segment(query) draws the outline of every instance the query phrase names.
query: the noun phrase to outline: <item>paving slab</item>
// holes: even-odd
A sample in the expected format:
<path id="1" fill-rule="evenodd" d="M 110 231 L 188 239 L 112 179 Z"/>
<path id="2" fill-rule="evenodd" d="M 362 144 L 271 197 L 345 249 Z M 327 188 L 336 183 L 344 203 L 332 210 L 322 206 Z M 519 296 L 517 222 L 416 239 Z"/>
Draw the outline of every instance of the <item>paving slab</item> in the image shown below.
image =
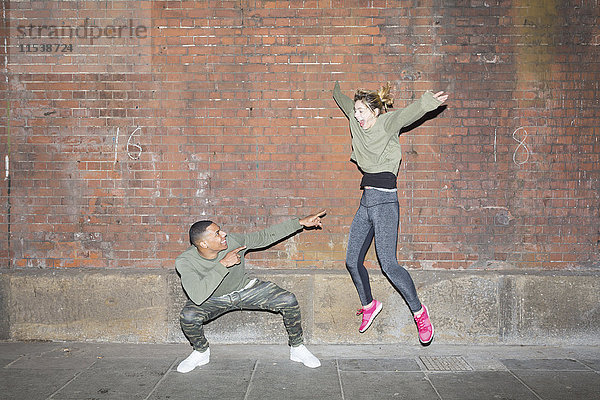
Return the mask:
<path id="1" fill-rule="evenodd" d="M 379 371 L 375 372 L 371 371 L 340 372 L 344 396 L 344 399 L 361 400 L 386 399 L 427 400 L 438 399 L 438 395 L 425 374 L 421 372 L 399 372 Z"/>
<path id="2" fill-rule="evenodd" d="M 79 370 L 90 367 L 98 358 L 83 351 L 79 351 L 75 349 L 72 352 L 69 347 L 62 346 L 50 348 L 46 351 L 36 352 L 32 354 L 26 354 L 19 357 L 13 362 L 12 362 L 8 368 L 29 370 L 42 369 L 56 369 Z"/>
<path id="3" fill-rule="evenodd" d="M 75 370 L 57 369 L 34 370 L 24 371 L 20 369 L 10 369 L 2 368 L 0 371 L 0 399 L 5 400 L 31 400 L 46 399 L 74 378 L 79 373 Z"/>
<path id="4" fill-rule="evenodd" d="M 500 399 L 539 400 L 539 398 L 528 388 L 524 385 L 513 375 L 509 372 L 503 371 L 472 371 L 468 372 L 456 372 L 450 373 L 444 372 L 428 374 L 429 379 L 443 400 L 467 400 Z"/>
<path id="5" fill-rule="evenodd" d="M 88 354 L 94 357 L 109 358 L 144 358 L 153 357 L 160 358 L 181 357 L 185 358 L 194 349 L 188 344 L 153 344 L 115 343 L 90 343 L 64 342 L 63 346 L 72 350 L 76 348 L 76 351 Z"/>
<path id="6" fill-rule="evenodd" d="M 517 360 L 519 359 L 504 359 L 500 361 L 510 370 L 525 370 L 548 371 L 588 371 L 589 369 L 585 364 L 573 359 L 536 359 L 530 360 L 526 359 Z"/>
<path id="7" fill-rule="evenodd" d="M 211 362 L 188 373 L 182 374 L 175 371 L 176 365 L 169 372 L 161 383 L 151 394 L 148 398 L 153 400 L 166 399 L 204 399 L 208 400 L 229 399 L 244 399 L 257 361 L 245 359 L 213 360 L 211 356 Z"/>
<path id="8" fill-rule="evenodd" d="M 419 364 L 413 359 L 406 359 L 402 358 L 398 359 L 388 358 L 377 358 L 373 359 L 340 359 L 338 363 L 340 371 L 421 371 Z"/>
<path id="9" fill-rule="evenodd" d="M 266 363 L 258 361 L 246 399 L 251 400 L 280 399 L 311 400 L 318 399 L 339 400 L 343 399 L 341 391 L 337 366 L 334 360 L 322 360 L 322 366 L 315 369 L 308 368 L 299 363 L 289 362 L 274 362 Z"/>
<path id="10" fill-rule="evenodd" d="M 517 370 L 512 372 L 544 400 L 586 399 L 600 399 L 600 375 L 594 372 L 588 371 L 550 371 L 528 370 Z"/>
<path id="11" fill-rule="evenodd" d="M 17 358 L 24 355 L 32 355 L 45 353 L 63 347 L 63 343 L 49 342 L 0 342 L 0 353 L 1 357 L 12 358 L 16 359 Z"/>
<path id="12" fill-rule="evenodd" d="M 174 363 L 175 359 L 136 358 L 134 359 L 122 359 L 118 360 L 100 359 L 88 368 L 84 370 L 70 383 L 56 394 L 54 398 L 67 399 L 89 399 L 102 398 L 145 399 L 151 392 L 164 375 Z"/>

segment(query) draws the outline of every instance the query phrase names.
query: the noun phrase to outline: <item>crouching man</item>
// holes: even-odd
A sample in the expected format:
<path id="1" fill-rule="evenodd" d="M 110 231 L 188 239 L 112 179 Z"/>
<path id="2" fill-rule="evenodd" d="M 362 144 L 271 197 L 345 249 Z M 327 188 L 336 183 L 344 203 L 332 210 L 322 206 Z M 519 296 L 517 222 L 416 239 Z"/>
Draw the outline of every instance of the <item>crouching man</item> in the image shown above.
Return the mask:
<path id="1" fill-rule="evenodd" d="M 295 295 L 271 282 L 250 278 L 245 271 L 245 253 L 249 250 L 263 248 L 289 236 L 304 228 L 322 228 L 321 217 L 325 216 L 325 211 L 300 219 L 293 219 L 270 227 L 262 231 L 246 234 L 228 234 L 212 221 L 205 220 L 194 223 L 189 231 L 191 246 L 176 259 L 176 269 L 181 278 L 182 285 L 188 299 L 180 314 L 181 328 L 195 350 L 177 366 L 177 372 L 188 373 L 198 366 L 208 364 L 210 357 L 209 344 L 204 334 L 204 324 L 231 310 L 257 310 L 277 312 L 283 316 L 283 322 L 289 337 L 290 359 L 311 368 L 319 367 L 322 363 L 304 346 L 300 309 Z"/>

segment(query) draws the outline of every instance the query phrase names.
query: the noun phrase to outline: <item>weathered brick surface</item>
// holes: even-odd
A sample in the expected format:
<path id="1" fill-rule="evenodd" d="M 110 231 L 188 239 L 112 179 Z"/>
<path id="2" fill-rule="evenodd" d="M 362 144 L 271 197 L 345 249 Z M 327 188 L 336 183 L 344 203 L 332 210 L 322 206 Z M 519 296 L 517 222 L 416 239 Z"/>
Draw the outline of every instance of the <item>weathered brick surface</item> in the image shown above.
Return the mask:
<path id="1" fill-rule="evenodd" d="M 253 266 L 343 269 L 347 233 L 360 196 L 357 168 L 349 162 L 350 140 L 346 121 L 330 96 L 336 79 L 348 95 L 357 87 L 373 87 L 390 80 L 400 108 L 428 89 L 450 92 L 447 109 L 400 137 L 405 157 L 398 177 L 401 214 L 399 258 L 411 268 L 586 268 L 600 265 L 600 109 L 599 8 L 596 1 L 422 1 L 260 0 L 214 1 L 3 1 L 0 90 L 2 94 L 0 152 L 2 159 L 1 267 L 173 267 L 173 258 L 187 246 L 186 228 L 198 218 L 213 218 L 228 231 L 257 230 L 291 216 L 304 215 L 322 208 L 329 210 L 324 231 L 305 232 L 267 251 L 251 255 Z M 45 26 L 82 26 L 97 26 L 94 35 L 55 38 Z M 54 44 L 53 51 L 25 52 L 40 44 Z M 72 51 L 55 51 L 57 44 L 72 45 Z M 4 156 L 10 156 L 10 173 L 5 175 Z M 377 265 L 371 252 L 368 265 Z"/>

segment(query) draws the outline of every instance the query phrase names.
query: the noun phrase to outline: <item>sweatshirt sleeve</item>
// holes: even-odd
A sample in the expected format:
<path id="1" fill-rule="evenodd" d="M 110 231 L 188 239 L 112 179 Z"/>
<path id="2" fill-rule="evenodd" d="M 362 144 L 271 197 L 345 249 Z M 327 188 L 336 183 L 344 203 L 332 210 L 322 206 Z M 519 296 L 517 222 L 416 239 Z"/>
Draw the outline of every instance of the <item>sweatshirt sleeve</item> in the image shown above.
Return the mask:
<path id="1" fill-rule="evenodd" d="M 268 246 L 294 233 L 303 228 L 297 217 L 279 224 L 274 225 L 261 231 L 242 235 L 244 244 L 247 248 L 246 250 L 261 248 Z"/>
<path id="2" fill-rule="evenodd" d="M 340 89 L 339 82 L 336 82 L 334 88 L 333 97 L 339 107 L 343 112 L 347 118 L 352 118 L 354 111 L 354 101 L 350 98 L 342 93 Z"/>
<path id="3" fill-rule="evenodd" d="M 200 305 L 214 292 L 224 278 L 228 273 L 228 269 L 218 261 L 201 263 L 183 258 L 176 259 L 176 268 L 180 275 L 183 288 L 187 295 L 195 304 Z M 196 264 L 194 268 L 193 262 Z"/>
<path id="4" fill-rule="evenodd" d="M 391 112 L 389 116 L 386 118 L 384 128 L 386 132 L 392 132 L 397 134 L 402 128 L 415 122 L 425 115 L 427 112 L 435 110 L 442 103 L 434 98 L 432 92 L 428 91 L 422 95 L 420 99 L 414 102 L 405 108 Z"/>

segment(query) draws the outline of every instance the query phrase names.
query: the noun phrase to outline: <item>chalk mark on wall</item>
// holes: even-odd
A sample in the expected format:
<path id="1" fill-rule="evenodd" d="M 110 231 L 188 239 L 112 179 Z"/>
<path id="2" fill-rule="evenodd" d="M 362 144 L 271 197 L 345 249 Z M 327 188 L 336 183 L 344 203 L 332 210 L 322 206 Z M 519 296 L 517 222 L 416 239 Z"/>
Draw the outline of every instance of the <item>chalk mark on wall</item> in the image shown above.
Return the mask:
<path id="1" fill-rule="evenodd" d="M 496 126 L 494 133 L 494 143 L 493 147 L 494 151 L 494 162 L 497 162 L 497 128 Z"/>
<path id="2" fill-rule="evenodd" d="M 525 141 L 528 136 L 528 131 L 523 127 L 519 127 L 513 132 L 512 136 L 515 141 L 519 144 L 515 150 L 513 154 L 513 161 L 515 165 L 520 166 L 527 163 L 530 155 L 530 151 Z M 525 159 L 522 161 L 517 161 L 517 154 L 521 148 L 525 153 Z M 523 136 L 521 140 L 516 136 L 519 131 L 523 131 Z"/>
<path id="3" fill-rule="evenodd" d="M 114 141 L 115 142 L 114 151 L 114 161 L 113 166 L 117 166 L 116 165 L 118 161 L 117 156 L 118 147 L 119 135 L 119 127 L 117 127 L 116 134 Z"/>
<path id="4" fill-rule="evenodd" d="M 134 160 L 138 160 L 140 157 L 143 150 L 141 146 L 139 144 L 135 143 L 131 143 L 133 136 L 136 132 L 141 130 L 141 128 L 137 127 L 129 136 L 126 147 L 127 153 L 130 159 Z M 130 148 L 132 147 L 136 149 L 132 151 Z"/>

